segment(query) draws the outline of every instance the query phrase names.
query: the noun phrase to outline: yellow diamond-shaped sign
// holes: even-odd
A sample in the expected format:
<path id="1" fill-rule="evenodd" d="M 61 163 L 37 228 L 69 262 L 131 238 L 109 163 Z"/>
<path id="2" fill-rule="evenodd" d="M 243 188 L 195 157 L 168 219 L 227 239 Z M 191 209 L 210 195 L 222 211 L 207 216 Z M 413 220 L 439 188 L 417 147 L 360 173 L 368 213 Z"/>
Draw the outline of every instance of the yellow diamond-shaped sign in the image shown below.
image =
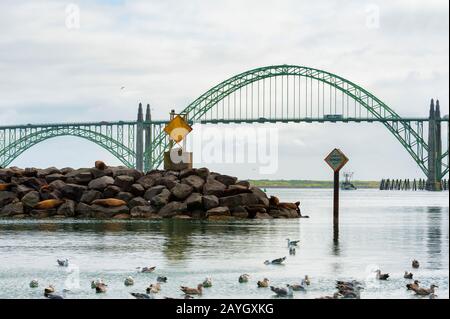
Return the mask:
<path id="1" fill-rule="evenodd" d="M 170 137 L 173 140 L 177 143 L 178 143 L 183 140 L 186 136 L 188 134 L 192 131 L 192 127 L 179 115 L 178 115 L 172 119 L 166 126 L 164 130 Z"/>
<path id="2" fill-rule="evenodd" d="M 342 151 L 338 149 L 334 149 L 325 159 L 326 163 L 336 172 L 340 170 L 346 165 L 349 160 Z"/>

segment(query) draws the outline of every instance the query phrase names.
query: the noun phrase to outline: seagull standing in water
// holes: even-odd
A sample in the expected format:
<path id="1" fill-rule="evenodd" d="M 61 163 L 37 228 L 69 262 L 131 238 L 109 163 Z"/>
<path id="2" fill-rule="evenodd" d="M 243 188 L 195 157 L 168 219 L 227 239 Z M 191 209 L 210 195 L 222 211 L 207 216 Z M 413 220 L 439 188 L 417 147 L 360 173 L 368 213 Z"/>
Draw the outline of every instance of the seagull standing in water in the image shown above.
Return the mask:
<path id="1" fill-rule="evenodd" d="M 57 259 L 57 261 L 58 265 L 63 267 L 67 267 L 69 266 L 69 262 L 68 259 Z"/>
<path id="2" fill-rule="evenodd" d="M 284 264 L 283 263 L 286 259 L 286 257 L 281 257 L 283 258 L 280 258 L 270 261 L 271 260 L 267 260 L 263 263 L 267 265 L 271 264 L 278 265 Z"/>
<path id="3" fill-rule="evenodd" d="M 289 238 L 285 240 L 287 240 L 288 249 L 289 248 L 292 246 L 298 246 L 298 243 L 300 243 L 300 240 L 291 241 Z"/>
<path id="4" fill-rule="evenodd" d="M 289 297 L 293 296 L 293 287 L 288 284 L 287 286 L 286 284 L 286 288 L 280 288 L 271 286 L 270 288 L 277 296 L 282 297 Z"/>

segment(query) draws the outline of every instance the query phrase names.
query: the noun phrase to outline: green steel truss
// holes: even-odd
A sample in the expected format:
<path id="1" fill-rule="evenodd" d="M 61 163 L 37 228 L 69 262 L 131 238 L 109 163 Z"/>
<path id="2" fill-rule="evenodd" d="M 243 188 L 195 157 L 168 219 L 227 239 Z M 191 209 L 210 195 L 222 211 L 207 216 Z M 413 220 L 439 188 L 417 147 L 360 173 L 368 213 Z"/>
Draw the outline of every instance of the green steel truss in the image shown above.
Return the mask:
<path id="1" fill-rule="evenodd" d="M 368 91 L 354 83 L 337 75 L 325 71 L 301 66 L 287 65 L 280 65 L 254 69 L 240 74 L 224 81 L 206 92 L 185 108 L 181 113 L 186 113 L 191 122 L 214 123 L 271 122 L 327 122 L 335 122 L 329 118 L 336 114 L 345 121 L 356 121 L 364 119 L 381 122 L 396 138 L 407 151 L 424 173 L 428 175 L 427 161 L 428 146 L 424 139 L 423 128 L 423 121 L 412 121 L 404 120 L 386 104 Z M 163 152 L 168 149 L 168 139 L 163 132 L 153 138 L 151 147 L 144 154 L 146 169 L 160 166 L 163 160 Z"/>
<path id="2" fill-rule="evenodd" d="M 429 118 L 402 118 L 387 105 L 368 91 L 352 82 L 329 72 L 306 67 L 289 65 L 279 65 L 254 69 L 235 76 L 210 89 L 185 108 L 181 113 L 187 114 L 190 123 L 220 124 L 241 123 L 269 123 L 380 122 L 389 130 L 407 151 L 424 173 L 428 176 L 428 146 L 425 141 L 428 131 L 423 129 Z M 26 150 L 36 144 L 50 138 L 69 135 L 87 139 L 106 149 L 128 167 L 139 166 L 137 156 L 143 153 L 144 170 L 158 167 L 162 164 L 164 152 L 168 150 L 169 142 L 163 129 L 168 121 L 155 121 L 148 118 L 144 121 L 138 117 L 138 121 L 132 121 L 56 124 L 0 126 L 0 167 L 5 167 Z M 447 150 L 442 156 L 442 176 L 448 175 L 448 144 Z M 143 150 L 139 151 L 137 145 L 143 145 Z M 447 163 L 443 164 L 446 157 Z"/>
<path id="3" fill-rule="evenodd" d="M 48 139 L 61 136 L 74 136 L 83 138 L 93 142 L 98 145 L 107 150 L 117 158 L 125 165 L 129 167 L 134 167 L 136 158 L 135 147 L 135 128 L 136 126 L 134 122 L 128 123 L 118 122 L 120 123 L 87 123 L 63 124 L 31 125 L 11 127 L 0 127 L 0 166 L 5 167 L 26 150 L 39 143 Z"/>

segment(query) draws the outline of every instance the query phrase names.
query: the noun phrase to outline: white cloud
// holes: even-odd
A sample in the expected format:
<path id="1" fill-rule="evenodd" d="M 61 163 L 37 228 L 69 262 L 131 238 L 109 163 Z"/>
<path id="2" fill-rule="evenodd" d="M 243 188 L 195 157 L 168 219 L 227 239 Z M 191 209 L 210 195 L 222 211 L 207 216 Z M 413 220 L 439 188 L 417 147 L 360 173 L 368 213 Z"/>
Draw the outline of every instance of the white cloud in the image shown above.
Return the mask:
<path id="1" fill-rule="evenodd" d="M 386 102 L 401 115 L 426 115 L 430 97 L 439 97 L 443 106 L 448 106 L 448 72 L 449 66 L 448 43 L 448 1 L 442 1 L 313 1 L 199 1 L 70 1 L 80 6 L 80 29 L 69 30 L 65 26 L 65 8 L 69 1 L 3 1 L 0 5 L 0 124 L 68 121 L 134 119 L 138 102 L 150 102 L 155 109 L 154 118 L 166 118 L 170 108 L 181 109 L 209 88 L 223 80 L 251 68 L 267 65 L 286 63 L 310 66 L 331 71 L 362 85 Z M 304 167 L 314 167 L 331 145 L 345 144 L 356 160 L 377 168 L 369 171 L 356 164 L 357 178 L 377 178 L 398 175 L 415 177 L 419 174 L 414 163 L 391 136 L 381 128 L 366 130 L 359 126 L 342 126 L 338 129 L 300 125 L 281 129 L 280 139 L 284 140 L 293 134 L 308 147 L 308 154 L 301 154 L 305 164 L 299 167 L 295 149 L 283 148 L 280 178 L 290 176 L 312 178 L 320 174 Z M 87 165 L 102 154 L 95 150 L 70 164 L 56 154 L 47 161 L 38 156 L 40 151 L 51 152 L 50 141 L 30 150 L 14 163 L 18 165 Z M 366 7 L 373 4 L 380 8 L 380 29 L 366 28 Z M 368 157 L 366 147 L 377 134 L 376 154 Z M 236 174 L 249 175 L 247 168 L 234 168 Z M 392 158 L 388 165 L 379 163 L 379 156 Z M 330 140 L 330 132 L 340 133 Z"/>

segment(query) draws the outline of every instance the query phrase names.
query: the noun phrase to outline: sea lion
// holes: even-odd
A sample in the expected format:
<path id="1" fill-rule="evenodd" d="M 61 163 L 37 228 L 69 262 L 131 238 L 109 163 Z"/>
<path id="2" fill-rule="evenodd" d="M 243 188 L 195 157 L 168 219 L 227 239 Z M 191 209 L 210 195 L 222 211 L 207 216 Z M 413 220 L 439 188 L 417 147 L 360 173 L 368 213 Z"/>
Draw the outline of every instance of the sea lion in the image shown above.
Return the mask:
<path id="1" fill-rule="evenodd" d="M 114 198 L 109 198 L 105 199 L 98 199 L 93 201 L 92 204 L 101 205 L 99 206 L 108 207 L 116 207 L 126 205 L 126 202 L 122 200 Z"/>
<path id="2" fill-rule="evenodd" d="M 296 210 L 297 212 L 297 208 L 296 204 L 292 203 L 280 203 L 279 202 L 278 207 L 283 208 Z"/>
<path id="3" fill-rule="evenodd" d="M 95 168 L 101 170 L 105 170 L 107 167 L 107 165 L 102 161 L 99 160 L 95 161 Z"/>
<path id="4" fill-rule="evenodd" d="M 7 183 L 3 183 L 5 184 L 0 184 L 0 191 L 7 191 L 11 189 L 12 185 L 13 184 Z"/>
<path id="5" fill-rule="evenodd" d="M 272 206 L 278 206 L 279 204 L 280 203 L 278 198 L 274 196 L 271 196 L 269 200 L 269 205 Z"/>
<path id="6" fill-rule="evenodd" d="M 46 200 L 38 202 L 33 208 L 36 209 L 40 210 L 51 209 L 55 208 L 59 206 L 65 202 L 63 200 L 53 199 L 48 199 L 50 200 Z"/>

